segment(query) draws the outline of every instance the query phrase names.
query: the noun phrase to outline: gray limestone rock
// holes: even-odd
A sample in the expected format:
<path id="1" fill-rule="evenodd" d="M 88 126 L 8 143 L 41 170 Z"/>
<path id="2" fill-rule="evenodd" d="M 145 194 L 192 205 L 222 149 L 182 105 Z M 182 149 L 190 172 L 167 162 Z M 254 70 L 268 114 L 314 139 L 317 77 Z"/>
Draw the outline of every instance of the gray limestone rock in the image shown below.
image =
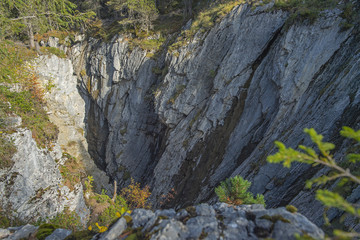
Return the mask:
<path id="1" fill-rule="evenodd" d="M 30 236 L 35 233 L 38 228 L 37 226 L 33 226 L 33 225 L 28 224 L 22 227 L 14 233 L 7 238 L 6 239 L 10 240 L 14 240 L 29 239 Z"/>
<path id="2" fill-rule="evenodd" d="M 151 221 L 151 219 L 155 219 L 155 213 L 150 210 L 140 209 L 135 209 L 132 213 L 131 215 L 133 223 L 133 227 L 135 228 L 139 227 L 143 227 L 148 221 Z"/>
<path id="3" fill-rule="evenodd" d="M 52 47 L 57 48 L 61 45 L 59 43 L 59 38 L 55 37 L 49 37 L 47 44 L 48 47 Z"/>
<path id="4" fill-rule="evenodd" d="M 121 188 L 130 182 L 130 176 L 141 183 L 150 185 L 152 190 L 151 201 L 156 208 L 160 206 L 162 197 L 176 190 L 176 194 L 170 205 L 179 208 L 207 200 L 214 201 L 214 188 L 227 177 L 240 175 L 252 182 L 251 192 L 264 194 L 269 208 L 292 204 L 317 224 L 321 226 L 323 207 L 314 198 L 314 193 L 304 191 L 304 182 L 317 174 L 324 174 L 326 170 L 315 170 L 303 164 L 295 164 L 289 169 L 266 162 L 266 157 L 274 151 L 273 141 L 279 140 L 292 147 L 310 143 L 303 133 L 304 127 L 313 127 L 328 140 L 337 140 L 338 153 L 334 156 L 340 160 L 351 143 L 341 140 L 338 134 L 342 124 L 358 129 L 360 120 L 360 84 L 358 80 L 360 65 L 360 53 L 353 49 L 360 49 L 359 34 L 351 29 L 343 31 L 340 26 L 343 20 L 337 9 L 325 11 L 314 23 L 298 22 L 290 26 L 284 26 L 290 14 L 281 10 L 265 11 L 270 5 L 252 9 L 248 4 L 240 4 L 210 30 L 204 33 L 199 32 L 186 44 L 171 52 L 165 52 L 158 59 L 148 58 L 146 51 L 139 48 L 130 49 L 128 41 L 124 36 L 116 36 L 108 43 L 93 39 L 79 43 L 71 49 L 71 56 L 75 71 L 78 75 L 78 88 L 85 102 L 85 127 L 89 153 L 99 168 L 115 179 Z M 229 229 L 227 233 L 230 239 L 237 231 Z M 155 74 L 157 67 L 163 72 L 162 76 Z M 340 215 L 336 211 L 331 217 L 335 218 Z M 359 201 L 358 196 L 351 201 Z M 244 238 L 254 236 L 246 234 Z"/>
<path id="5" fill-rule="evenodd" d="M 63 211 L 66 206 L 71 211 L 77 211 L 82 221 L 86 223 L 89 213 L 89 211 L 85 204 L 82 187 L 80 183 L 74 187 L 74 191 L 70 191 L 70 189 L 62 184 L 63 180 L 59 170 L 59 166 L 56 162 L 55 156 L 62 156 L 61 150 L 55 146 L 53 152 L 43 149 L 38 148 L 30 130 L 24 129 L 17 129 L 17 131 L 10 136 L 18 150 L 12 158 L 14 165 L 9 169 L 0 169 L 0 202 L 2 209 L 6 209 L 6 214 L 24 221 L 50 218 Z"/>
<path id="6" fill-rule="evenodd" d="M 0 239 L 1 239 L 5 238 L 11 234 L 11 232 L 7 229 L 0 229 Z"/>
<path id="7" fill-rule="evenodd" d="M 103 188 L 110 192 L 113 191 L 113 187 L 109 185 L 109 179 L 104 172 L 97 167 L 88 152 L 88 144 L 86 140 L 86 134 L 84 121 L 85 117 L 86 103 L 79 93 L 77 86 L 78 83 L 77 78 L 74 74 L 74 70 L 70 59 L 63 59 L 53 55 L 51 56 L 40 56 L 35 62 L 36 70 L 40 77 L 39 79 L 44 89 L 48 89 L 45 94 L 47 108 L 51 111 L 49 116 L 51 121 L 56 124 L 59 130 L 58 142 L 62 149 L 73 156 L 82 161 L 85 167 L 87 174 L 93 176 L 95 184 L 95 191 L 100 193 Z"/>
<path id="8" fill-rule="evenodd" d="M 188 236 L 193 239 L 197 239 L 198 238 L 203 234 L 213 235 L 217 237 L 219 236 L 218 223 L 218 222 L 215 216 L 199 216 L 191 218 L 186 222 L 186 225 L 188 229 Z"/>
<path id="9" fill-rule="evenodd" d="M 177 214 L 175 210 L 173 209 L 160 209 L 162 210 L 157 210 L 156 209 L 155 214 L 157 217 L 162 216 L 171 217 L 175 217 Z"/>
<path id="10" fill-rule="evenodd" d="M 100 240 L 113 240 L 118 239 L 118 238 L 121 234 L 127 227 L 126 219 L 124 218 L 120 218 L 110 229 L 101 236 Z"/>
<path id="11" fill-rule="evenodd" d="M 45 238 L 45 240 L 63 240 L 73 232 L 71 230 L 61 229 L 55 229 L 55 231 L 50 235 Z"/>
<path id="12" fill-rule="evenodd" d="M 196 211 L 196 214 L 200 216 L 215 216 L 215 212 L 214 208 L 207 204 L 200 204 L 195 207 Z"/>
<path id="13" fill-rule="evenodd" d="M 177 239 L 186 239 L 187 233 L 187 228 L 182 223 L 175 220 L 165 220 L 161 225 L 158 232 L 151 237 L 151 240 L 158 240 Z"/>
<path id="14" fill-rule="evenodd" d="M 140 229 L 142 236 L 150 237 L 150 239 L 210 239 L 257 239 L 272 238 L 281 240 L 284 239 L 294 239 L 294 233 L 307 234 L 317 239 L 321 239 L 325 236 L 321 230 L 299 213 L 290 213 L 283 208 L 275 209 L 268 209 L 260 208 L 259 205 L 245 205 L 238 207 L 233 206 L 222 203 L 213 205 L 203 204 L 193 207 L 196 209 L 206 209 L 206 213 L 212 214 L 203 214 L 203 216 L 188 216 L 180 219 L 175 216 L 163 217 L 155 218 L 155 213 L 149 210 L 141 209 L 134 210 L 131 215 L 134 225 L 129 224 L 130 229 Z M 122 217 L 118 222 L 113 225 L 109 231 L 98 235 L 95 239 L 116 239 L 126 229 L 126 221 Z M 176 212 L 176 215 L 182 215 L 183 210 L 166 209 L 162 212 Z"/>

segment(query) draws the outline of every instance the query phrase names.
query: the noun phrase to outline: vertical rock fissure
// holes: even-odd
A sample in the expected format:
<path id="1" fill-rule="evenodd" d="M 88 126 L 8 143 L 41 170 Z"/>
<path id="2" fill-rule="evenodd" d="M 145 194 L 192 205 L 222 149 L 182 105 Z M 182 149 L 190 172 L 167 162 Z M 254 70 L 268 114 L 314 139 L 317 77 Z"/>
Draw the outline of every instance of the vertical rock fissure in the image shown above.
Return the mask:
<path id="1" fill-rule="evenodd" d="M 222 126 L 218 126 L 214 131 L 207 136 L 205 140 L 197 143 L 188 154 L 181 167 L 178 174 L 173 176 L 174 185 L 177 192 L 178 193 L 173 201 L 168 205 L 174 205 L 183 207 L 194 203 L 202 187 L 209 185 L 209 180 L 211 176 L 222 161 L 231 135 L 241 118 L 245 105 L 249 88 L 255 73 L 258 67 L 269 52 L 274 43 L 281 33 L 282 25 L 274 34 L 264 49 L 258 57 L 253 63 L 251 67 L 252 71 L 243 88 L 241 89 L 238 97 L 234 97 L 233 104 Z M 206 197 L 208 200 L 213 194 L 210 190 Z M 228 169 L 228 174 L 224 174 L 225 177 L 231 173 L 232 169 Z M 256 146 L 255 144 L 249 152 L 249 155 Z M 198 158 L 200 158 L 198 164 L 196 162 Z"/>

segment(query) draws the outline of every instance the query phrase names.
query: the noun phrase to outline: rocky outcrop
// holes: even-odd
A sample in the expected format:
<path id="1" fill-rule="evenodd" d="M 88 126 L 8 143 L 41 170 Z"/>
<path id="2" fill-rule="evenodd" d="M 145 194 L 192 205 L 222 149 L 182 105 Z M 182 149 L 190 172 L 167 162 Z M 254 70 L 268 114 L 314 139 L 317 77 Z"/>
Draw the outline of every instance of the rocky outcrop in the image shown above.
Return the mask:
<path id="1" fill-rule="evenodd" d="M 63 178 L 60 173 L 59 168 L 66 160 L 63 156 L 59 145 L 55 144 L 52 151 L 38 148 L 30 130 L 22 129 L 17 129 L 15 133 L 11 134 L 10 137 L 17 149 L 17 153 L 12 158 L 14 165 L 10 168 L 0 168 L 0 202 L 3 214 L 10 218 L 15 218 L 25 222 L 34 222 L 38 220 L 43 220 L 55 217 L 58 213 L 62 213 L 66 208 L 72 211 L 76 211 L 83 223 L 86 223 L 89 216 L 89 211 L 85 203 L 83 195 L 83 190 L 81 182 L 74 186 L 74 190 L 71 191 L 68 187 L 63 185 Z"/>
<path id="2" fill-rule="evenodd" d="M 270 238 L 275 239 L 295 239 L 294 235 L 297 234 L 301 235 L 306 234 L 316 239 L 320 239 L 324 238 L 324 232 L 308 220 L 302 215 L 298 213 L 291 213 L 283 208 L 266 210 L 262 205 L 253 205 L 231 206 L 224 203 L 218 203 L 212 206 L 207 204 L 201 204 L 197 206 L 184 209 L 177 212 L 173 209 L 159 210 L 153 212 L 149 210 L 141 209 L 134 210 L 130 217 L 131 221 L 126 221 L 126 217 L 118 220 L 106 233 L 94 237 L 93 239 L 110 240 L 123 236 L 122 239 L 131 238 L 135 236 L 140 239 L 144 237 L 151 239 L 228 239 L 241 240 Z"/>
<path id="3" fill-rule="evenodd" d="M 267 238 L 276 239 L 295 239 L 295 234 L 306 235 L 318 239 L 324 239 L 324 232 L 300 214 L 288 212 L 285 208 L 271 209 L 266 209 L 261 205 L 251 205 L 233 206 L 222 203 L 218 203 L 213 205 L 202 204 L 177 211 L 170 209 L 158 210 L 154 211 L 142 209 L 135 209 L 131 215 L 127 214 L 115 222 L 108 231 L 94 236 L 92 240 L 139 239 L 220 239 L 228 240 L 232 239 L 236 240 L 261 239 Z M 30 225 L 17 228 L 0 229 L 0 234 L 3 233 L 9 239 L 20 239 L 19 236 L 27 237 L 30 235 L 35 235 L 38 228 Z M 56 229 L 53 233 L 45 238 L 46 240 L 55 239 L 64 239 L 72 232 L 64 229 Z M 88 232 L 87 239 L 92 235 L 96 232 Z M 68 239 L 74 239 L 71 235 Z"/>
<path id="4" fill-rule="evenodd" d="M 27 222 L 50 219 L 66 209 L 76 212 L 84 225 L 88 220 L 90 212 L 85 203 L 83 195 L 83 188 L 81 182 L 70 183 L 74 186 L 66 186 L 64 178 L 61 174 L 59 168 L 67 169 L 63 166 L 68 161 L 67 154 L 71 154 L 84 164 L 86 172 L 81 174 L 93 175 L 96 183 L 97 190 L 109 188 L 109 181 L 107 176 L 97 168 L 87 151 L 87 143 L 84 136 L 85 103 L 79 94 L 77 88 L 77 79 L 73 72 L 71 60 L 63 59 L 53 56 L 42 56 L 30 63 L 39 74 L 39 80 L 45 90 L 45 98 L 50 119 L 59 129 L 58 141 L 54 142 L 51 150 L 38 148 L 30 130 L 19 128 L 21 124 L 21 118 L 16 116 L 6 119 L 13 129 L 14 133 L 9 136 L 15 144 L 17 151 L 12 160 L 15 164 L 8 168 L 0 168 L 0 205 L 4 215 Z"/>
<path id="5" fill-rule="evenodd" d="M 46 91 L 45 90 L 46 107 L 49 112 L 49 118 L 59 129 L 58 142 L 62 150 L 70 154 L 75 157 L 84 164 L 86 174 L 94 177 L 96 191 L 101 193 L 101 189 L 112 190 L 112 188 L 109 184 L 109 179 L 104 172 L 98 169 L 88 152 L 88 145 L 85 136 L 85 107 L 86 103 L 79 93 L 77 86 L 77 78 L 74 72 L 71 60 L 60 58 L 54 55 L 48 56 L 44 55 L 36 59 L 36 71 L 39 75 L 39 80 Z"/>
<path id="6" fill-rule="evenodd" d="M 213 189 L 225 178 L 239 174 L 253 182 L 251 192 L 264 194 L 269 207 L 283 206 L 290 203 L 298 207 L 300 212 L 321 225 L 323 210 L 320 203 L 315 201 L 312 192 L 303 189 L 305 180 L 317 174 L 322 174 L 327 171 L 298 164 L 289 169 L 266 163 L 266 157 L 274 151 L 273 140 L 279 140 L 292 147 L 310 142 L 303 133 L 303 128 L 312 127 L 338 146 L 335 158 L 340 158 L 350 144 L 337 135 L 342 125 L 360 129 L 360 124 L 360 69 L 359 35 L 357 29 L 342 30 L 340 26 L 342 19 L 338 10 L 325 11 L 322 17 L 311 24 L 306 21 L 287 26 L 288 13 L 280 11 L 267 11 L 268 6 L 259 7 L 254 10 L 246 4 L 237 7 L 222 21 L 206 33 L 199 33 L 184 46 L 172 52 L 163 53 L 156 59 L 148 58 L 146 52 L 138 48 L 131 50 L 125 37 L 117 36 L 108 43 L 93 39 L 78 44 L 72 48 L 72 60 L 80 80 L 79 87 L 86 104 L 86 122 L 88 149 L 96 164 L 123 187 L 131 177 L 152 187 L 152 200 L 155 206 L 159 205 L 162 194 L 167 194 L 173 187 L 177 194 L 171 205 L 178 207 L 215 199 Z M 352 201 L 356 201 L 360 198 L 358 192 L 354 192 Z M 161 69 L 164 74 L 160 77 L 152 69 Z"/>

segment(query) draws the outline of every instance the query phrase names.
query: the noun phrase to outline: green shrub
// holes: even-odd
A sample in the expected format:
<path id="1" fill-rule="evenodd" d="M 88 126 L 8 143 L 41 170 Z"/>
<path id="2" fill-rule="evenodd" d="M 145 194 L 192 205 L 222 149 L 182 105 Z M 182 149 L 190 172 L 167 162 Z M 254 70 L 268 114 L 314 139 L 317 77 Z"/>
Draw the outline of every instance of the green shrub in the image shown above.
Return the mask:
<path id="1" fill-rule="evenodd" d="M 6 228 L 11 226 L 11 221 L 8 216 L 8 215 L 3 213 L 1 208 L 0 211 L 1 209 L 0 214 L 0 228 Z"/>
<path id="2" fill-rule="evenodd" d="M 40 225 L 36 234 L 36 238 L 39 240 L 43 240 L 48 236 L 52 234 L 55 230 L 55 229 L 59 228 L 59 226 L 51 224 L 49 224 L 45 223 Z"/>
<path id="3" fill-rule="evenodd" d="M 308 134 L 318 149 L 316 152 L 313 148 L 300 145 L 298 147 L 300 151 L 290 148 L 286 148 L 283 143 L 276 141 L 275 144 L 278 148 L 278 152 L 275 154 L 268 157 L 267 161 L 271 163 L 282 163 L 284 167 L 291 167 L 292 162 L 297 162 L 309 164 L 313 166 L 321 165 L 327 167 L 331 170 L 327 175 L 323 175 L 307 181 L 305 187 L 310 188 L 314 185 L 320 186 L 338 179 L 338 185 L 343 186 L 349 182 L 360 184 L 360 177 L 353 174 L 349 169 L 354 168 L 357 170 L 360 159 L 360 150 L 359 146 L 360 142 L 360 130 L 356 131 L 348 127 L 344 127 L 340 133 L 344 137 L 351 139 L 357 144 L 351 149 L 356 151 L 346 155 L 347 163 L 347 168 L 340 167 L 345 163 L 337 164 L 330 151 L 335 149 L 335 145 L 328 142 L 323 142 L 323 136 L 319 134 L 313 129 L 305 129 L 304 132 Z M 323 189 L 316 190 L 316 199 L 323 203 L 327 207 L 333 207 L 343 211 L 354 216 L 360 221 L 360 210 L 359 206 L 346 201 L 345 198 L 338 193 Z M 355 232 L 345 232 L 341 230 L 334 230 L 334 235 L 341 239 L 352 239 L 359 238 L 360 234 Z M 351 167 L 354 163 L 355 167 Z"/>
<path id="4" fill-rule="evenodd" d="M 69 188 L 72 192 L 74 190 L 74 186 L 81 181 L 81 177 L 84 177 L 85 169 L 82 162 L 69 154 L 65 152 L 64 152 L 62 156 L 62 157 L 67 159 L 64 164 L 59 166 L 59 169 L 61 174 L 63 178 L 63 184 Z"/>
<path id="5" fill-rule="evenodd" d="M 55 225 L 61 227 L 59 228 L 69 229 L 73 231 L 80 230 L 82 230 L 84 227 L 81 222 L 80 218 L 76 212 L 75 211 L 71 211 L 68 209 L 66 209 L 62 212 L 57 214 L 56 216 L 49 220 L 49 224 Z"/>
<path id="6" fill-rule="evenodd" d="M 43 90 L 39 83 L 37 74 L 31 70 L 31 67 L 25 66 L 24 62 L 29 61 L 35 57 L 35 52 L 27 49 L 25 47 L 16 45 L 12 42 L 8 41 L 0 41 L 0 98 L 0 119 L 2 120 L 0 123 L 0 131 L 5 132 L 11 132 L 11 129 L 5 123 L 4 119 L 9 115 L 14 114 L 20 116 L 22 119 L 22 126 L 31 130 L 33 136 L 39 147 L 51 147 L 51 142 L 57 140 L 58 129 L 49 119 L 47 113 L 44 109 Z M 20 87 L 20 91 L 12 91 L 9 87 L 16 83 Z"/>
<path id="7" fill-rule="evenodd" d="M 97 224 L 101 226 L 108 227 L 122 215 L 128 211 L 128 206 L 125 199 L 118 195 L 114 200 L 107 195 L 104 189 L 101 194 L 95 193 L 92 190 L 93 177 L 88 175 L 88 179 L 85 182 L 86 190 L 86 194 L 89 194 L 89 197 L 85 200 L 87 200 L 87 204 L 91 209 L 91 218 L 89 223 L 90 229 L 96 229 Z"/>
<path id="8" fill-rule="evenodd" d="M 261 204 L 265 205 L 264 195 L 257 194 L 256 198 L 254 198 L 253 194 L 247 191 L 250 186 L 251 186 L 251 182 L 245 180 L 240 176 L 236 176 L 233 178 L 229 178 L 222 182 L 215 190 L 215 192 L 219 198 L 220 201 L 225 203 L 237 205 L 246 204 Z"/>
<path id="9" fill-rule="evenodd" d="M 292 213 L 296 213 L 298 210 L 295 206 L 291 205 L 287 205 L 286 208 L 286 210 Z"/>
<path id="10" fill-rule="evenodd" d="M 124 212 L 128 210 L 128 208 L 125 199 L 124 200 L 121 196 L 117 196 L 116 199 L 115 203 L 111 202 L 111 200 L 108 196 L 108 201 L 107 201 L 110 205 L 102 212 L 98 219 L 98 223 L 102 226 L 110 226 L 113 222 L 119 218 L 119 213 L 123 214 Z"/>

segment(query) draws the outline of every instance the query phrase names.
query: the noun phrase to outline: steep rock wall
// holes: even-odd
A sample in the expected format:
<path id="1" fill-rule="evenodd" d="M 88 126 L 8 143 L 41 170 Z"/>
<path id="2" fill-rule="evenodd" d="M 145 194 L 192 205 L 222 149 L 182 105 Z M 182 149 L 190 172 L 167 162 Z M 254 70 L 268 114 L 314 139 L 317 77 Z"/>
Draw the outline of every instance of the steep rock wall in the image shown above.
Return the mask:
<path id="1" fill-rule="evenodd" d="M 14 165 L 10 168 L 4 168 L 0 169 L 0 205 L 2 212 L 10 218 L 15 217 L 20 220 L 26 222 L 35 222 L 38 220 L 50 219 L 61 213 L 67 208 L 71 211 L 76 211 L 80 218 L 81 222 L 85 224 L 89 217 L 90 212 L 85 203 L 83 195 L 83 188 L 81 183 L 74 185 L 72 190 L 63 184 L 63 178 L 58 168 L 65 163 L 66 158 L 62 156 L 62 152 L 59 145 L 55 143 L 52 151 L 38 148 L 30 130 L 17 128 L 15 132 L 8 137 L 14 142 L 18 152 L 12 158 Z"/>
<path id="2" fill-rule="evenodd" d="M 180 206 L 211 200 L 214 196 L 213 189 L 225 178 L 239 174 L 253 182 L 251 191 L 265 194 L 268 206 L 275 207 L 291 203 L 299 207 L 303 213 L 317 224 L 321 224 L 321 205 L 313 200 L 312 192 L 303 190 L 305 179 L 326 171 L 299 164 L 289 169 L 266 163 L 266 157 L 274 151 L 273 140 L 280 140 L 293 147 L 301 143 L 309 143 L 302 131 L 306 127 L 312 127 L 339 146 L 337 156 L 344 152 L 349 143 L 340 138 L 338 134 L 340 127 L 344 125 L 359 128 L 360 104 L 360 67 L 359 36 L 353 28 L 343 32 L 339 26 L 342 20 L 337 10 L 327 12 L 313 24 L 305 22 L 284 27 L 288 14 L 281 11 L 266 11 L 266 6 L 251 10 L 248 5 L 239 5 L 223 21 L 205 34 L 198 33 L 187 45 L 160 57 L 156 60 L 146 57 L 146 52 L 137 48 L 131 51 L 125 37 L 117 37 L 108 43 L 92 39 L 77 45 L 72 50 L 73 62 L 80 78 L 79 87 L 86 101 L 87 137 L 90 153 L 99 167 L 103 169 L 122 186 L 129 182 L 129 176 L 152 187 L 152 200 L 157 206 L 162 195 L 175 188 L 178 197 L 170 204 Z M 165 70 L 166 76 L 160 77 L 151 71 L 155 67 Z M 357 201 L 360 195 L 354 191 L 352 200 Z"/>
<path id="3" fill-rule="evenodd" d="M 101 193 L 101 189 L 112 190 L 112 188 L 109 184 L 109 179 L 104 172 L 97 168 L 88 152 L 88 145 L 85 136 L 85 126 L 84 122 L 85 116 L 85 101 L 79 93 L 77 86 L 77 78 L 74 72 L 72 64 L 70 60 L 60 58 L 54 55 L 48 56 L 44 55 L 36 59 L 36 70 L 40 77 L 39 80 L 45 89 L 45 97 L 50 120 L 58 127 L 59 131 L 57 143 L 61 146 L 61 149 L 75 157 L 84 164 L 86 174 L 94 177 L 96 191 Z"/>

